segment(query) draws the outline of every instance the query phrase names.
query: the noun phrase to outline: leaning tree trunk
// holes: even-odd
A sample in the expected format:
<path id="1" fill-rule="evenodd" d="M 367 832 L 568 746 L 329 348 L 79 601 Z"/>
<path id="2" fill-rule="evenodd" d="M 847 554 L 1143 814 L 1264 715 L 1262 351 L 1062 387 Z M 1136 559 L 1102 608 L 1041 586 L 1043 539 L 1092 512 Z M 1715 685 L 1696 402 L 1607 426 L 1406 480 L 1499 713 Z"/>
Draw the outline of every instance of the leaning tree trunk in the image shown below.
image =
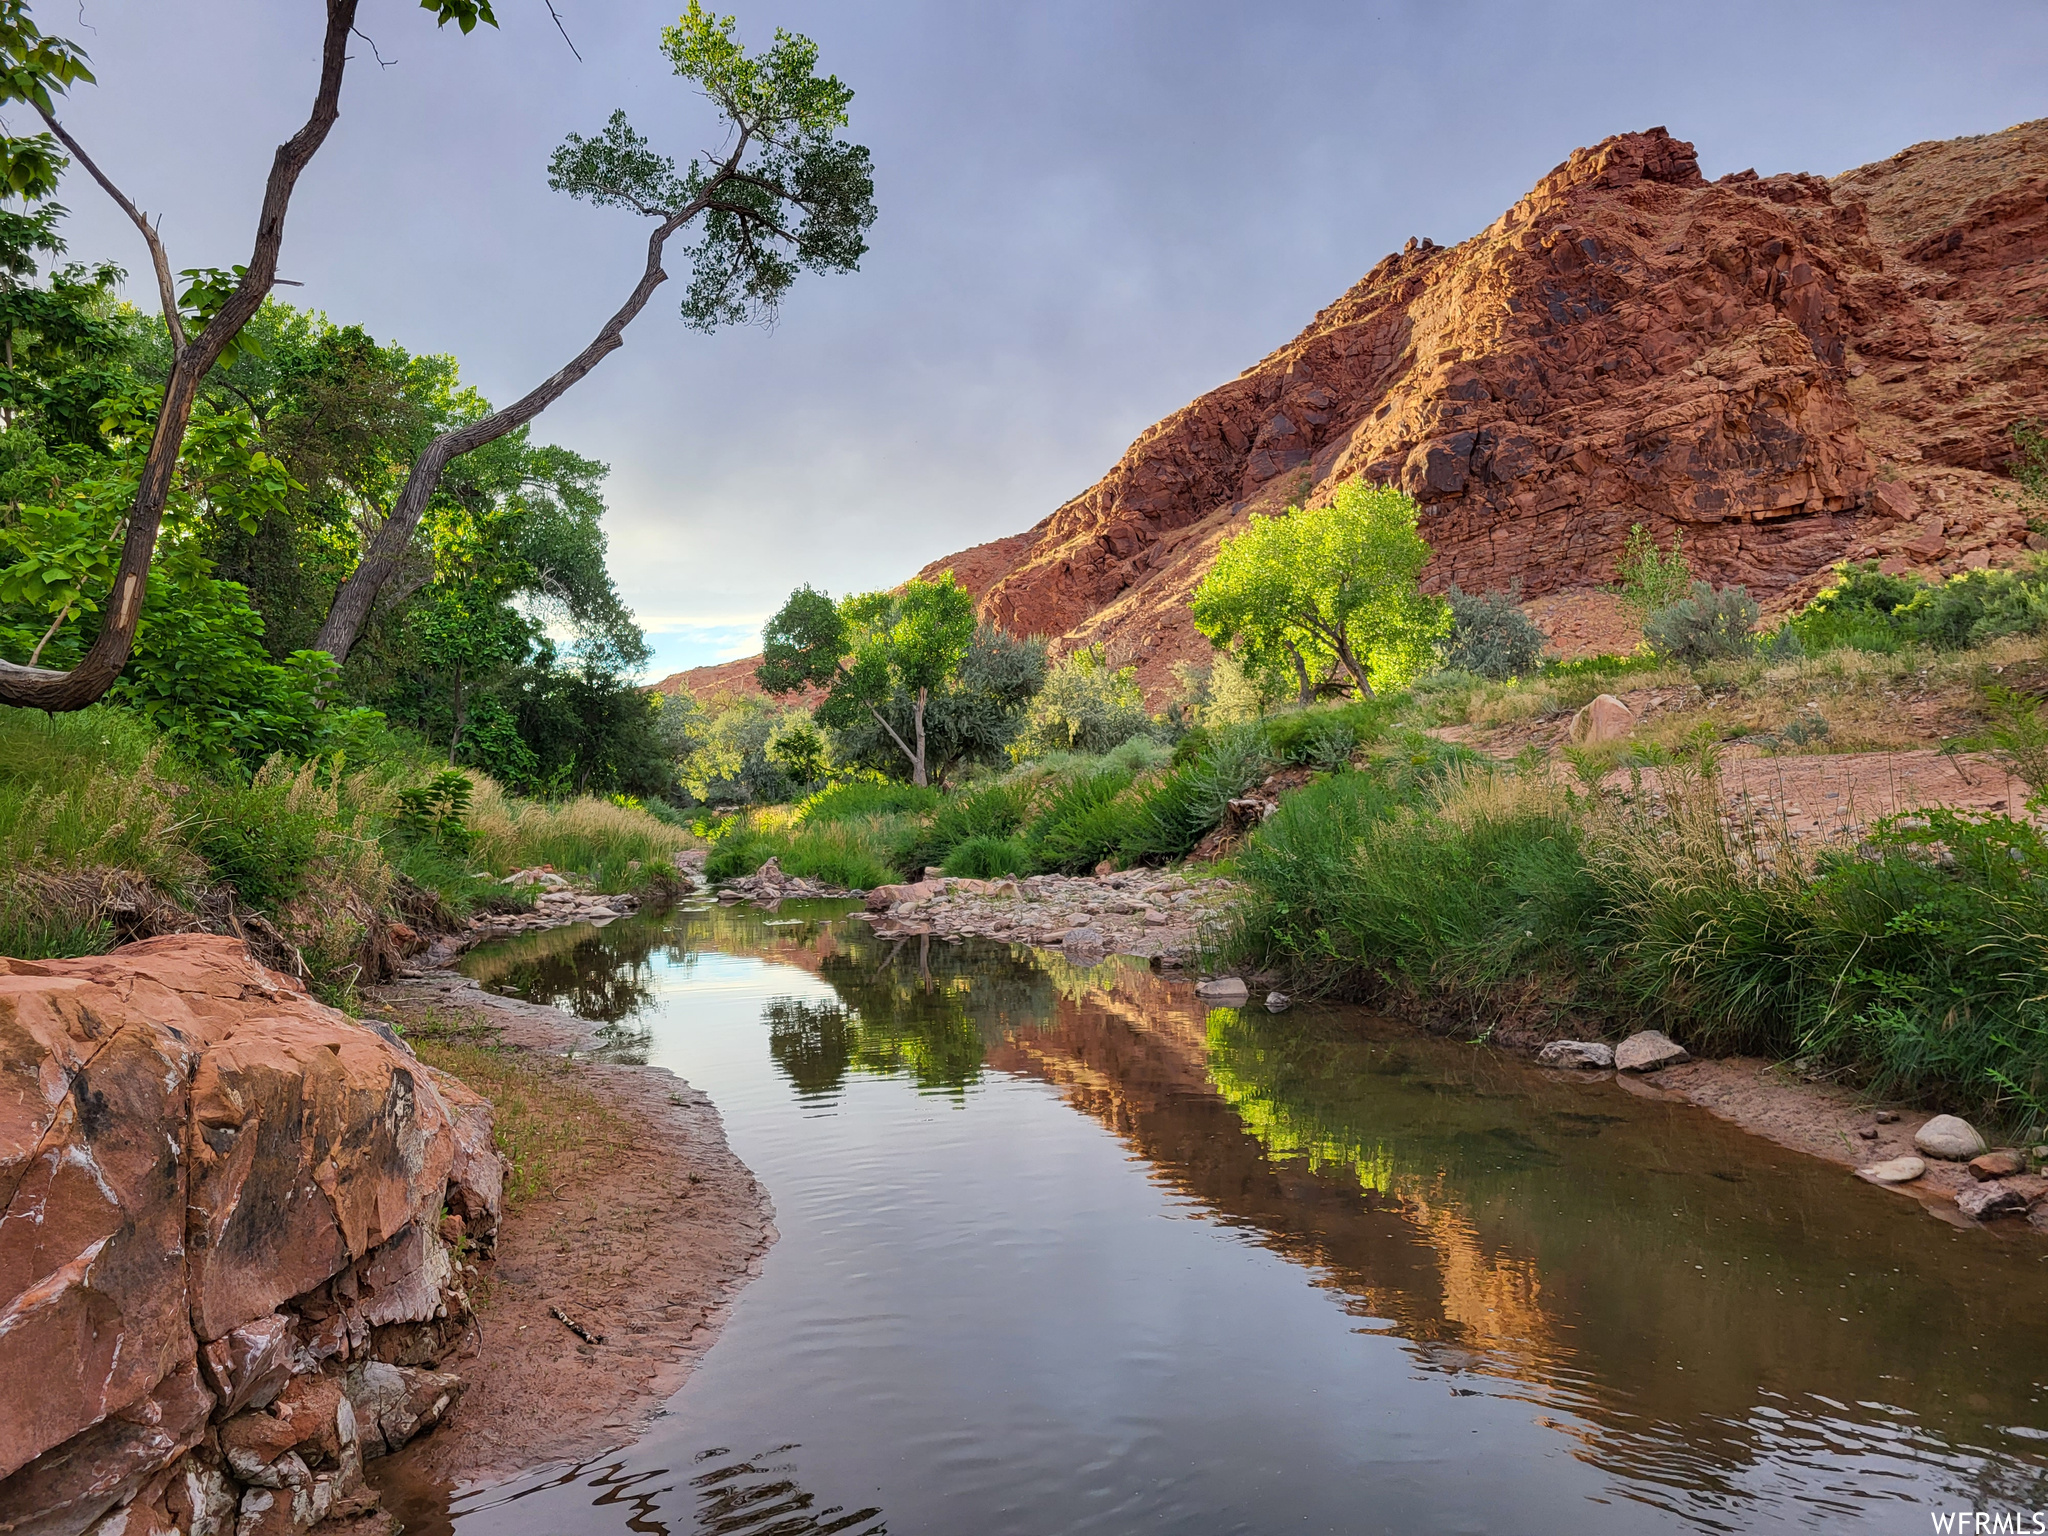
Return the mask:
<path id="1" fill-rule="evenodd" d="M 734 176 L 749 139 L 743 132 L 740 141 L 687 206 L 666 216 L 650 235 L 645 270 L 629 297 L 586 346 L 560 370 L 510 406 L 436 437 L 415 461 L 402 492 L 359 563 L 338 590 L 312 648 L 328 652 L 337 663 L 345 661 L 368 619 L 380 590 L 400 566 L 446 466 L 455 459 L 527 425 L 623 344 L 623 333 L 667 276 L 661 262 L 666 239 L 706 208 L 718 204 L 717 194 Z"/>
<path id="2" fill-rule="evenodd" d="M 240 284 L 197 336 L 186 340 L 168 260 L 156 230 L 49 111 L 41 114 L 53 133 L 140 229 L 150 250 L 173 349 L 173 364 L 127 520 L 127 530 L 100 632 L 80 662 L 67 672 L 0 661 L 0 703 L 56 711 L 81 710 L 102 698 L 115 683 L 131 655 L 156 542 L 199 385 L 227 345 L 258 311 L 274 284 L 286 213 L 297 179 L 323 143 L 339 113 L 339 96 L 358 0 L 329 0 L 320 80 L 310 118 L 275 154 L 260 213 L 252 254 Z"/>
<path id="3" fill-rule="evenodd" d="M 1347 635 L 1340 629 L 1335 636 L 1335 644 L 1340 660 L 1353 679 L 1365 699 L 1375 698 L 1367 670 L 1354 655 Z"/>

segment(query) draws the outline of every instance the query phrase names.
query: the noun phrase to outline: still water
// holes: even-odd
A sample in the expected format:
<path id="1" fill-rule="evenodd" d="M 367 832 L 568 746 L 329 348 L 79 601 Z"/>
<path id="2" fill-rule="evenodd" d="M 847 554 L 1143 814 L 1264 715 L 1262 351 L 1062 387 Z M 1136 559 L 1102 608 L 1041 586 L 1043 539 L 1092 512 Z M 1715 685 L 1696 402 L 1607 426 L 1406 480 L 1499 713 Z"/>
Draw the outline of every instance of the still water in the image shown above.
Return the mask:
<path id="1" fill-rule="evenodd" d="M 2048 1510 L 2048 1243 L 2025 1227 L 1957 1232 L 1903 1199 L 1743 1135 L 1697 1111 L 1554 1073 L 1348 1010 L 1214 1010 L 1134 961 L 1086 971 L 1003 945 L 882 944 L 839 903 L 763 912 L 695 905 L 657 917 L 537 936 L 475 953 L 465 967 L 491 986 L 603 1020 L 612 1053 L 669 1067 L 714 1096 L 733 1146 L 772 1193 L 781 1238 L 698 1371 L 643 1440 L 590 1464 L 466 1494 L 452 1508 L 458 1533 L 575 1536 L 621 1533 L 1011 1533 L 1928 1531 L 1937 1509 Z"/>

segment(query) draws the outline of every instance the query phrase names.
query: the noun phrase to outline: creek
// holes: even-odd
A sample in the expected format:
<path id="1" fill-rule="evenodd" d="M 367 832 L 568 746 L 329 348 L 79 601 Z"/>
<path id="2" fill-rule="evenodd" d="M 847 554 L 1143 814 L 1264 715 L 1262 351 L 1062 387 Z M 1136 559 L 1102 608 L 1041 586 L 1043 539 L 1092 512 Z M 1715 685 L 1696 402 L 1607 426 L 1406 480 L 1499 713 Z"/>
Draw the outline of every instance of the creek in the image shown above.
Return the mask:
<path id="1" fill-rule="evenodd" d="M 669 1067 L 714 1097 L 734 1148 L 770 1190 L 781 1237 L 696 1373 L 642 1440 L 596 1461 L 462 1494 L 448 1511 L 458 1532 L 509 1536 L 864 1533 L 1621 1532 L 1798 1529 L 1928 1532 L 1931 1510 L 2048 1508 L 2048 1243 L 2024 1224 L 1956 1231 L 1905 1200 L 1675 1103 L 1555 1072 L 1354 1010 L 1299 1007 L 1283 1015 L 1212 1008 L 1137 961 L 1078 970 L 1053 955 L 986 943 L 880 942 L 840 903 L 787 904 L 774 913 L 695 902 L 672 912 L 496 944 L 464 962 L 487 986 L 602 1020 L 608 1055 Z"/>

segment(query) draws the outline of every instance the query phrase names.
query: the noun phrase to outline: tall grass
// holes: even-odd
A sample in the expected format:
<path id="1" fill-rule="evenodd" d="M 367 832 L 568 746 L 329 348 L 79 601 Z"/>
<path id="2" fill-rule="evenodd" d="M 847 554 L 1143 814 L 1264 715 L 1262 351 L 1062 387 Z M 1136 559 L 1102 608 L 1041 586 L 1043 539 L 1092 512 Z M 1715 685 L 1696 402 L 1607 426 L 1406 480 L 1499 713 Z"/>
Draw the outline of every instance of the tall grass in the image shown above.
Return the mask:
<path id="1" fill-rule="evenodd" d="M 691 839 L 635 809 L 589 798 L 556 805 L 517 802 L 477 774 L 467 835 L 450 841 L 410 836 L 399 808 L 399 789 L 440 769 L 396 739 L 371 741 L 355 765 L 344 754 L 305 763 L 273 758 L 246 778 L 217 776 L 181 758 L 137 715 L 105 705 L 64 715 L 0 708 L 0 952 L 24 958 L 98 952 L 137 934 L 234 925 L 229 901 L 268 920 L 311 967 L 314 980 L 346 974 L 389 919 L 458 916 L 480 905 L 518 904 L 495 876 L 542 862 L 615 891 L 675 880 L 672 856 Z"/>
<path id="2" fill-rule="evenodd" d="M 629 891 L 656 877 L 673 879 L 673 855 L 694 843 L 687 830 L 657 820 L 640 809 L 589 796 L 561 802 L 517 801 L 489 778 L 474 774 L 475 794 L 471 815 L 472 859 L 500 874 L 542 864 L 589 881 L 605 891 Z"/>
<path id="3" fill-rule="evenodd" d="M 1292 795 L 1237 856 L 1237 873 L 1250 892 L 1230 947 L 1240 960 L 1287 965 L 1303 986 L 1355 996 L 1438 998 L 1481 1013 L 1569 1012 L 1575 1029 L 1658 1024 L 1697 1049 L 1757 1051 L 1838 1071 L 1879 1094 L 1954 1101 L 2013 1128 L 2048 1124 L 2048 842 L 2036 827 L 2003 817 L 1936 810 L 1883 823 L 1859 843 L 1811 854 L 1726 816 L 1707 776 L 1665 769 L 1657 793 L 1628 804 L 1583 796 L 1539 775 L 1514 776 L 1465 767 L 1429 782 L 1370 771 L 1337 776 Z"/>

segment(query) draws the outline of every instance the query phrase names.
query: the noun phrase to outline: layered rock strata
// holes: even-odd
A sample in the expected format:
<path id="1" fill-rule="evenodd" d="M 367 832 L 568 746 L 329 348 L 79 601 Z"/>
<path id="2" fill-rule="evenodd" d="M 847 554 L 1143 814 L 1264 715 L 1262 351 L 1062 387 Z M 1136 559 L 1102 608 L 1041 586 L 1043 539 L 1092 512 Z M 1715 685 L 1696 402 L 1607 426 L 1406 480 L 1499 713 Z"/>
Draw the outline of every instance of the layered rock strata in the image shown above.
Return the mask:
<path id="1" fill-rule="evenodd" d="M 1187 620 L 1187 601 L 1223 539 L 1255 513 L 1322 501 L 1351 476 L 1402 486 L 1423 505 L 1430 588 L 1520 589 L 1532 601 L 1607 584 L 1632 523 L 1683 540 L 1697 571 L 1784 607 L 1814 590 L 1834 560 L 1866 557 L 1931 575 L 2016 560 L 2027 547 L 2026 511 L 2006 474 L 2012 423 L 2048 412 L 2048 119 L 1994 134 L 1917 146 L 1830 179 L 1801 174 L 1702 177 L 1693 146 L 1655 128 L 1576 151 L 1487 229 L 1449 249 L 1419 239 L 1380 262 L 1286 346 L 1146 431 L 1101 481 L 1028 531 L 931 562 L 922 575 L 951 569 L 1006 629 L 1054 637 L 1061 648 L 1100 641 L 1157 696 L 1171 686 L 1171 663 L 1209 654 Z"/>
<path id="2" fill-rule="evenodd" d="M 315 1003 L 296 980 L 258 965 L 234 939 L 183 934 L 140 942 L 96 958 L 32 963 L 0 959 L 0 1532 L 37 1536 L 293 1532 L 365 1505 L 360 1465 L 438 1422 L 462 1392 L 459 1377 L 433 1369 L 459 1340 L 469 1313 L 459 1256 L 495 1233 L 503 1178 L 485 1101 L 419 1062 L 396 1035 Z"/>

